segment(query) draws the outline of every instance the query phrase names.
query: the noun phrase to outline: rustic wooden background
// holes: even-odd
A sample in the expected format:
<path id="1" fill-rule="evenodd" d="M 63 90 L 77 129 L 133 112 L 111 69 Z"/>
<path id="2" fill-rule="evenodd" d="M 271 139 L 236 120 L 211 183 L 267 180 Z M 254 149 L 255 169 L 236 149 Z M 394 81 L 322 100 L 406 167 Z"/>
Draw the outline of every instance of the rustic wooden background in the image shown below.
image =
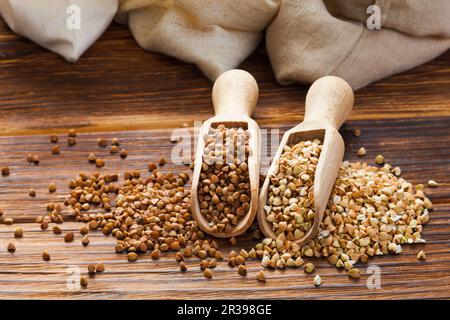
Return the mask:
<path id="1" fill-rule="evenodd" d="M 129 168 L 145 170 L 147 163 L 158 159 L 162 155 L 169 157 L 173 146 L 168 142 L 172 130 L 212 116 L 210 92 L 212 85 L 195 67 L 165 56 L 144 52 L 138 47 L 125 27 L 114 24 L 77 64 L 69 64 L 61 58 L 14 34 L 0 20 L 0 166 L 8 165 L 11 169 L 10 177 L 0 177 L 0 206 L 4 211 L 3 218 L 12 217 L 17 221 L 13 227 L 0 223 L 0 299 L 34 298 L 119 299 L 126 298 L 300 298 L 355 299 L 450 298 L 450 51 L 418 68 L 379 82 L 357 92 L 354 112 L 341 131 L 346 142 L 346 160 L 360 160 L 356 155 L 357 148 L 364 146 L 369 151 L 364 160 L 372 163 L 375 155 L 382 153 L 388 162 L 401 167 L 405 178 L 417 184 L 434 179 L 442 184 L 436 189 L 425 189 L 435 206 L 423 235 L 427 244 L 405 246 L 402 255 L 377 257 L 369 262 L 381 268 L 381 289 L 369 290 L 366 285 L 367 277 L 366 266 L 361 265 L 362 276 L 359 281 L 349 279 L 346 274 L 328 265 L 325 259 L 313 260 L 324 282 L 319 289 L 312 285 L 313 275 L 307 275 L 301 270 L 267 271 L 267 284 L 258 283 L 254 276 L 260 268 L 258 262 L 248 263 L 249 273 L 244 279 L 224 263 L 219 264 L 212 280 L 203 279 L 195 259 L 188 262 L 189 270 L 184 274 L 179 272 L 173 254 L 164 255 L 157 263 L 144 254 L 136 263 L 127 263 L 125 255 L 114 254 L 114 240 L 99 233 L 90 233 L 91 244 L 87 247 L 80 246 L 79 224 L 71 221 L 62 224 L 63 231 L 76 231 L 76 241 L 68 244 L 50 231 L 41 231 L 33 218 L 45 214 L 46 203 L 63 198 L 67 191 L 67 181 L 80 171 L 91 172 L 95 169 L 85 161 L 88 152 L 96 152 L 106 159 L 107 164 L 101 172 L 122 172 Z M 260 48 L 240 66 L 252 73 L 260 85 L 260 99 L 254 117 L 262 128 L 279 128 L 282 132 L 302 120 L 307 86 L 297 85 L 282 87 L 275 82 L 264 48 Z M 68 266 L 78 266 L 85 275 L 87 263 L 104 262 L 108 271 L 89 279 L 88 289 L 71 290 L 66 287 Z M 130 153 L 125 161 L 98 149 L 95 140 L 100 137 L 119 137 Z M 61 134 L 61 156 L 51 155 L 48 137 L 52 132 Z M 76 147 L 69 148 L 65 143 L 65 136 L 69 128 L 76 128 L 79 133 Z M 24 161 L 29 152 L 38 154 L 42 160 L 38 167 Z M 254 243 L 249 236 L 242 236 L 236 247 L 251 248 Z M 20 225 L 26 231 L 22 239 L 13 239 L 13 230 Z M 187 167 L 168 164 L 164 169 L 189 172 Z M 50 181 L 57 183 L 58 191 L 54 194 L 48 194 L 47 186 Z M 5 248 L 10 241 L 16 243 L 17 253 L 9 254 Z M 424 262 L 417 261 L 416 254 L 425 249 L 428 259 Z M 51 262 L 42 262 L 42 250 L 48 250 L 52 258 Z M 37 191 L 37 198 L 30 198 L 27 194 L 29 187 Z M 358 126 L 362 131 L 361 137 L 353 137 L 352 132 Z M 223 250 L 227 252 L 231 247 L 222 241 Z"/>

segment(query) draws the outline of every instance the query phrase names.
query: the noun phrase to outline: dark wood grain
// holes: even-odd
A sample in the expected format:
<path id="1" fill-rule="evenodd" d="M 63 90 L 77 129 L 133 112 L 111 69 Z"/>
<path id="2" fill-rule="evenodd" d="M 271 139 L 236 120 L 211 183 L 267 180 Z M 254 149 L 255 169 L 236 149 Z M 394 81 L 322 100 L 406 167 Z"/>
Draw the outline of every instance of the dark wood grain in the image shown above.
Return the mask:
<path id="1" fill-rule="evenodd" d="M 301 270 L 267 271 L 267 284 L 257 283 L 255 276 L 260 267 L 257 262 L 248 262 L 249 274 L 244 278 L 224 263 L 219 264 L 212 280 L 205 280 L 199 271 L 198 260 L 188 260 L 189 271 L 184 274 L 179 272 L 173 254 L 164 255 L 157 263 L 144 254 L 136 263 L 127 262 L 125 255 L 114 254 L 114 239 L 98 233 L 90 233 L 91 243 L 87 248 L 81 246 L 78 232 L 75 242 L 68 244 L 50 231 L 43 231 L 33 222 L 36 216 L 44 215 L 47 202 L 63 199 L 68 190 L 67 181 L 80 171 L 91 172 L 98 170 L 87 163 L 87 154 L 92 151 L 105 158 L 107 163 L 101 172 L 122 172 L 130 168 L 144 170 L 148 162 L 157 160 L 161 155 L 169 158 L 173 145 L 169 141 L 172 130 L 212 116 L 210 92 L 212 85 L 195 67 L 165 56 L 145 52 L 138 47 L 124 26 L 113 25 L 97 43 L 75 64 L 69 64 L 61 58 L 10 32 L 0 19 L 0 166 L 9 165 L 12 175 L 0 178 L 0 206 L 4 211 L 4 217 L 13 217 L 17 223 L 12 226 L 0 225 L 0 298 L 12 299 L 25 298 L 121 299 L 126 298 L 272 298 L 353 299 L 450 298 L 450 52 L 416 69 L 383 80 L 357 92 L 354 112 L 341 130 L 346 144 L 346 160 L 372 162 L 376 154 L 383 154 L 388 162 L 403 169 L 403 177 L 417 184 L 433 178 L 442 184 L 437 188 L 425 188 L 434 205 L 434 210 L 423 234 L 427 244 L 406 246 L 402 254 L 374 258 L 369 262 L 381 268 L 382 289 L 369 290 L 366 285 L 367 277 L 366 266 L 360 265 L 363 277 L 358 281 L 350 280 L 346 274 L 329 265 L 325 259 L 313 259 L 323 280 L 322 286 L 316 289 L 312 284 L 312 277 Z M 263 129 L 284 131 L 302 120 L 307 85 L 281 87 L 275 82 L 264 50 L 261 46 L 242 66 L 256 76 L 260 87 L 260 100 L 254 116 Z M 68 266 L 78 266 L 86 274 L 86 264 L 104 261 L 107 271 L 90 279 L 88 289 L 70 291 L 66 286 Z M 119 137 L 130 156 L 123 160 L 96 146 L 96 139 Z M 233 247 L 221 239 L 220 244 L 225 252 L 243 247 L 249 249 L 255 243 L 248 234 L 238 239 L 238 245 Z M 48 134 L 60 133 L 61 155 L 51 155 Z M 78 129 L 77 146 L 69 147 L 65 144 L 67 129 L 73 127 Z M 78 231 L 80 225 L 67 217 L 62 230 Z M 29 152 L 40 155 L 41 162 L 37 167 L 25 161 Z M 163 170 L 190 172 L 188 167 L 169 163 Z M 13 239 L 13 231 L 18 225 L 25 229 L 24 239 Z M 44 264 L 41 258 L 42 250 L 49 250 L 52 260 Z M 362 159 L 355 155 L 361 145 L 368 150 L 367 156 Z M 12 241 L 18 249 L 14 254 L 6 253 L 6 245 Z M 419 250 L 427 251 L 426 262 L 417 261 L 416 256 Z M 56 194 L 48 194 L 48 182 L 55 182 L 58 188 Z M 27 194 L 29 187 L 36 190 L 37 198 L 30 198 Z M 358 126 L 362 131 L 361 137 L 353 137 L 352 132 Z"/>

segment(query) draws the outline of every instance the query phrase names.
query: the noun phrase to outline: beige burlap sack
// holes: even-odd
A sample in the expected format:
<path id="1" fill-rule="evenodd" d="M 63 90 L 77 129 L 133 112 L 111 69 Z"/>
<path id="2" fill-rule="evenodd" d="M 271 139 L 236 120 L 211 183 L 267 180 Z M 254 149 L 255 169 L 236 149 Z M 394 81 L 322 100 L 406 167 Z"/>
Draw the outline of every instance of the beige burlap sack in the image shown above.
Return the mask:
<path id="1" fill-rule="evenodd" d="M 117 20 L 128 24 L 139 45 L 146 49 L 170 55 L 187 62 L 194 63 L 212 80 L 225 71 L 237 67 L 258 45 L 266 28 L 266 47 L 276 78 L 282 84 L 297 82 L 310 83 L 323 75 L 336 75 L 346 79 L 355 90 L 387 76 L 412 68 L 432 59 L 450 47 L 450 0 L 238 0 L 120 0 Z M 95 40 L 108 25 L 117 8 L 117 0 L 0 0 L 0 13 L 13 30 L 62 55 L 71 61 L 75 61 Z M 65 26 L 67 15 L 65 10 L 69 4 L 78 4 L 82 9 L 82 30 L 70 31 Z M 378 4 L 381 9 L 381 30 L 369 30 L 365 25 L 368 5 Z"/>
<path id="2" fill-rule="evenodd" d="M 117 10 L 118 4 L 118 0 L 0 0 L 0 14 L 12 30 L 22 35 L 44 47 L 52 51 L 61 55 L 69 61 L 74 62 L 91 46 L 110 24 Z"/>
<path id="3" fill-rule="evenodd" d="M 323 75 L 335 75 L 346 79 L 355 90 L 372 82 L 388 76 L 414 67 L 432 59 L 450 48 L 450 0 L 379 0 L 378 4 L 381 10 L 381 30 L 370 30 L 366 27 L 367 7 L 376 2 L 371 0 L 284 0 L 277 16 L 268 28 L 266 35 L 266 43 L 268 52 L 277 80 L 283 84 L 300 81 L 310 83 Z"/>
<path id="4" fill-rule="evenodd" d="M 140 46 L 151 51 L 163 53 L 197 65 L 208 78 L 214 79 L 227 70 L 234 68 L 252 53 L 261 40 L 265 28 L 278 12 L 279 2 L 270 0 L 137 0 L 120 0 L 119 20 L 123 21 L 128 20 L 129 27 Z"/>

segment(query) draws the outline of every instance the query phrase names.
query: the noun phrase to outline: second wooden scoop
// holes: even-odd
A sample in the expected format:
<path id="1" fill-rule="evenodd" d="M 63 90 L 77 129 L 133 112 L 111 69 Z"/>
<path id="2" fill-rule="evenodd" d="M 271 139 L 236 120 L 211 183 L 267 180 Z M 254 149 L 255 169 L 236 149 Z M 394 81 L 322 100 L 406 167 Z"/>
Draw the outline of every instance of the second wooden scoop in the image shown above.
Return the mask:
<path id="1" fill-rule="evenodd" d="M 212 94 L 215 116 L 204 122 L 200 129 L 195 160 L 195 164 L 192 181 L 191 196 L 191 207 L 193 216 L 202 230 L 216 237 L 225 238 L 239 235 L 246 231 L 250 226 L 255 218 L 258 204 L 259 178 L 260 158 L 260 129 L 256 122 L 250 117 L 256 105 L 258 98 L 258 87 L 255 79 L 248 72 L 241 70 L 231 70 L 222 74 L 214 83 Z M 200 211 L 197 191 L 202 167 L 205 144 L 204 138 L 208 133 L 211 127 L 215 128 L 222 124 L 228 128 L 235 127 L 240 127 L 247 130 L 249 136 L 248 140 L 249 154 L 247 161 L 249 173 L 250 189 L 251 193 L 250 202 L 250 207 L 248 211 L 233 228 L 230 232 L 219 232 L 212 229 L 207 220 Z"/>
<path id="2" fill-rule="evenodd" d="M 310 88 L 306 97 L 304 121 L 285 133 L 272 163 L 261 190 L 258 213 L 258 219 L 261 231 L 268 237 L 276 239 L 276 234 L 272 227 L 272 224 L 267 221 L 264 206 L 266 206 L 271 176 L 274 176 L 274 171 L 286 145 L 290 146 L 306 140 L 320 139 L 322 143 L 322 148 L 315 172 L 313 185 L 315 218 L 313 224 L 303 237 L 294 241 L 300 245 L 314 238 L 317 233 L 325 211 L 329 197 L 340 167 L 344 153 L 344 141 L 337 131 L 349 115 L 353 106 L 354 98 L 353 91 L 347 82 L 340 78 L 332 76 L 326 76 L 315 81 Z"/>

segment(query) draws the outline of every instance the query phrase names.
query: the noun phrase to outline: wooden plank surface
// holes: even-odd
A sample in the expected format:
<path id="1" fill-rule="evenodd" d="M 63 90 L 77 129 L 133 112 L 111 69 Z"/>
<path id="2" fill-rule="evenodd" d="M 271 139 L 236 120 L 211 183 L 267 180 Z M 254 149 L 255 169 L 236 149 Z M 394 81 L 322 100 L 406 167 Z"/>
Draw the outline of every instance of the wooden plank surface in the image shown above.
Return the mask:
<path id="1" fill-rule="evenodd" d="M 365 160 L 372 163 L 375 155 L 382 153 L 388 162 L 401 167 L 405 178 L 414 183 L 425 183 L 431 178 L 443 183 L 437 189 L 426 188 L 426 192 L 435 205 L 429 223 L 425 226 L 423 235 L 427 244 L 405 246 L 403 254 L 373 258 L 369 263 L 381 269 L 381 289 L 369 290 L 366 285 L 369 275 L 361 264 L 362 276 L 359 281 L 350 280 L 346 274 L 329 265 L 325 259 L 313 259 L 323 280 L 321 288 L 314 288 L 311 275 L 307 275 L 301 270 L 267 271 L 267 284 L 258 283 L 254 278 L 260 267 L 258 262 L 248 262 L 249 275 L 244 278 L 224 263 L 219 264 L 212 280 L 205 280 L 199 271 L 197 259 L 188 260 L 189 271 L 183 274 L 179 272 L 173 254 L 165 254 L 157 263 L 144 254 L 136 263 L 127 262 L 125 256 L 114 253 L 114 239 L 98 233 L 90 233 L 91 245 L 82 248 L 78 232 L 74 242 L 68 244 L 50 231 L 42 231 L 33 221 L 36 216 L 44 214 L 47 202 L 65 198 L 68 180 L 81 171 L 93 173 L 94 169 L 85 159 L 90 151 L 105 157 L 107 164 L 101 172 L 122 172 L 130 168 L 144 170 L 148 162 L 157 160 L 161 155 L 169 158 L 173 145 L 169 141 L 172 130 L 212 116 L 210 97 L 211 84 L 195 67 L 168 57 L 143 51 L 137 46 L 125 27 L 113 25 L 99 41 L 74 65 L 14 34 L 0 20 L 0 166 L 9 165 L 12 175 L 0 178 L 0 206 L 4 211 L 4 217 L 12 217 L 18 222 L 11 227 L 0 223 L 0 298 L 12 299 L 23 298 L 70 298 L 83 299 L 152 298 L 172 299 L 177 298 L 315 298 L 350 299 L 450 298 L 450 52 L 418 68 L 379 82 L 357 92 L 354 112 L 341 130 L 346 144 L 346 159 L 357 162 L 356 150 L 363 145 L 368 151 Z M 284 131 L 302 120 L 307 86 L 297 85 L 282 87 L 276 84 L 265 52 L 262 46 L 241 66 L 255 75 L 261 92 L 255 118 L 262 128 Z M 107 271 L 89 279 L 88 289 L 74 290 L 67 287 L 67 267 L 76 266 L 85 274 L 87 263 L 105 262 Z M 64 134 L 73 126 L 79 133 L 76 146 L 68 147 L 62 138 L 60 156 L 51 155 L 48 135 L 54 132 Z M 126 160 L 108 154 L 107 149 L 100 152 L 95 140 L 101 137 L 119 137 L 130 153 Z M 239 238 L 235 248 L 220 240 L 223 252 L 239 248 L 250 249 L 255 243 L 248 234 Z M 29 152 L 40 155 L 41 162 L 37 167 L 24 161 Z M 62 226 L 63 230 L 77 231 L 81 224 L 68 220 Z M 163 170 L 190 172 L 187 167 L 169 163 Z M 19 225 L 25 229 L 24 239 L 13 239 L 13 230 Z M 53 260 L 44 264 L 41 258 L 42 250 L 49 250 Z M 10 241 L 16 243 L 17 253 L 9 254 L 5 248 Z M 416 255 L 421 250 L 427 251 L 426 262 L 417 262 Z M 58 188 L 56 194 L 48 194 L 48 182 L 55 182 Z M 29 187 L 36 190 L 37 198 L 30 198 L 27 194 Z M 357 127 L 362 129 L 361 137 L 353 137 L 352 132 Z"/>

